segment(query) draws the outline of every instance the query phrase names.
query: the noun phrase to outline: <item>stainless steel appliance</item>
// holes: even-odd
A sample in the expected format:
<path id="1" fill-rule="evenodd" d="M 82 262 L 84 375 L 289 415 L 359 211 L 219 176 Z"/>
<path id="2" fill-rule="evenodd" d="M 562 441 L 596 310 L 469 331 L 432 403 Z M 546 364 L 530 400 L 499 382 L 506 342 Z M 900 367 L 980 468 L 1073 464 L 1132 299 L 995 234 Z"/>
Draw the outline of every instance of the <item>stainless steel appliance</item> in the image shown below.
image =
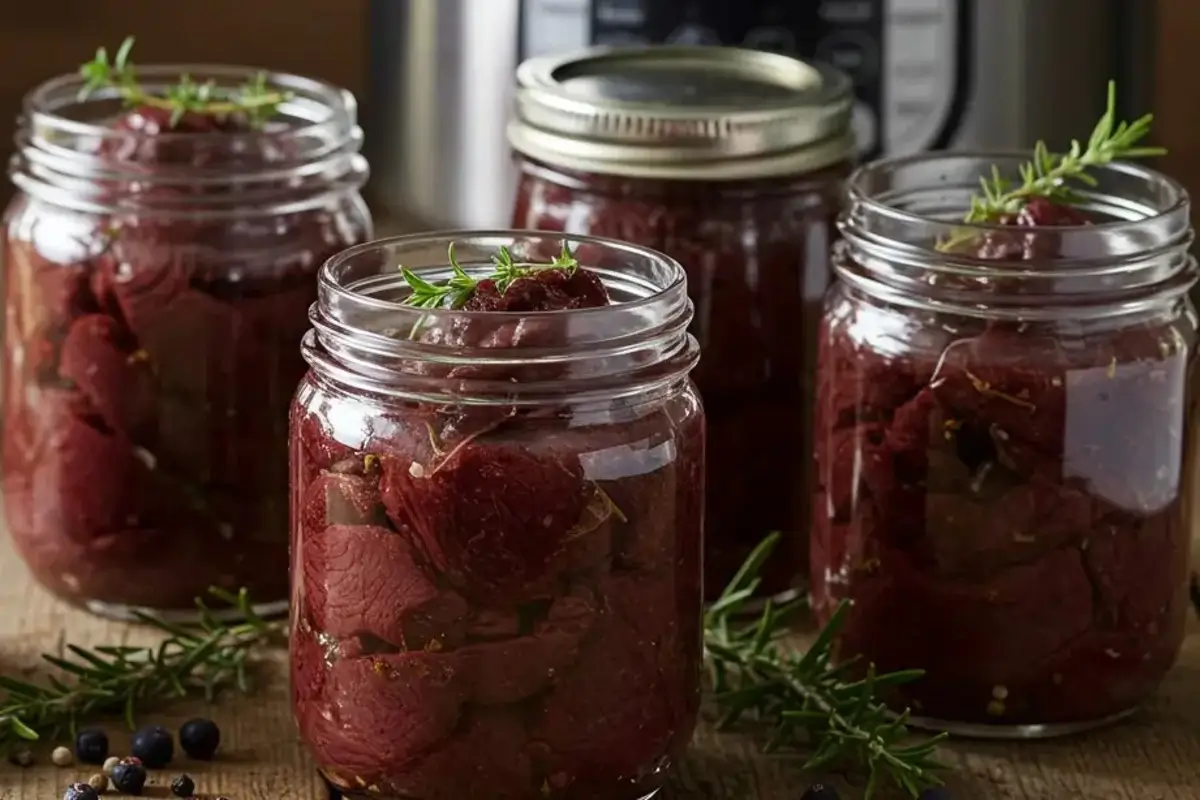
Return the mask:
<path id="1" fill-rule="evenodd" d="M 1055 145 L 1086 134 L 1102 108 L 1106 80 L 1120 80 L 1122 104 L 1132 111 L 1144 111 L 1149 97 L 1154 0 L 375 0 L 372 15 L 372 87 L 366 124 L 375 198 L 390 213 L 406 217 L 410 227 L 489 226 L 507 223 L 513 180 L 505 134 L 516 63 L 529 56 L 568 52 L 590 46 L 653 43 L 719 43 L 780 51 L 831 62 L 852 76 L 856 90 L 855 127 L 862 157 L 953 147 L 1025 147 L 1042 137 Z"/>

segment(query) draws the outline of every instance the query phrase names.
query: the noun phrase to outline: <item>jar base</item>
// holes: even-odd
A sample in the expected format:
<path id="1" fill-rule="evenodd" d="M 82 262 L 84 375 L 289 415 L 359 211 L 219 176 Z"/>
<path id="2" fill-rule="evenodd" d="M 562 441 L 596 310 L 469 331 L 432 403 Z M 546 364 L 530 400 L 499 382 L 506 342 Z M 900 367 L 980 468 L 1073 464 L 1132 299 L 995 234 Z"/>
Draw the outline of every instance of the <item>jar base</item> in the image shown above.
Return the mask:
<path id="1" fill-rule="evenodd" d="M 155 616 L 169 623 L 186 624 L 199 622 L 201 615 L 197 609 L 160 609 L 94 600 L 87 600 L 82 603 L 84 608 L 95 615 L 122 622 L 139 622 L 141 615 Z M 281 617 L 288 612 L 288 599 L 269 602 L 251 605 L 251 609 L 257 616 L 268 619 Z M 244 615 L 236 608 L 210 609 L 209 614 L 219 622 L 236 622 L 244 619 Z"/>
<path id="2" fill-rule="evenodd" d="M 1129 717 L 1140 708 L 1136 706 L 1102 718 L 1087 721 L 1063 723 L 1006 725 L 957 722 L 917 716 L 910 717 L 906 724 L 910 727 L 933 732 L 946 732 L 953 738 L 997 740 L 1029 740 L 1048 739 L 1069 736 L 1112 725 Z"/>

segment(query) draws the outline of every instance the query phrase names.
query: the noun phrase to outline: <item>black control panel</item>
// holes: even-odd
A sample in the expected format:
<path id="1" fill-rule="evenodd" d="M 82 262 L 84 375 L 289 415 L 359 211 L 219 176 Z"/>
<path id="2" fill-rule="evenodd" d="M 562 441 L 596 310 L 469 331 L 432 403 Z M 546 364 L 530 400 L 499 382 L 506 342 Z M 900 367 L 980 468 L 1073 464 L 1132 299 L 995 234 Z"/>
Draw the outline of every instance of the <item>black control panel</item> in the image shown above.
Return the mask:
<path id="1" fill-rule="evenodd" d="M 959 51 L 960 71 L 967 30 L 965 0 L 939 0 L 521 0 L 520 57 L 566 53 L 591 45 L 682 44 L 710 44 L 750 47 L 823 61 L 844 70 L 854 81 L 858 102 L 855 112 L 855 127 L 860 143 L 860 156 L 876 157 L 888 141 L 888 124 L 901 125 L 907 99 L 897 97 L 890 105 L 885 94 L 889 80 L 909 81 L 899 89 L 920 83 L 922 65 L 949 61 L 941 51 L 950 46 Z M 943 108 L 959 88 L 957 74 L 951 82 L 940 75 L 935 85 L 922 87 L 925 96 L 936 95 Z M 944 146 L 945 133 L 922 135 L 921 148 Z"/>

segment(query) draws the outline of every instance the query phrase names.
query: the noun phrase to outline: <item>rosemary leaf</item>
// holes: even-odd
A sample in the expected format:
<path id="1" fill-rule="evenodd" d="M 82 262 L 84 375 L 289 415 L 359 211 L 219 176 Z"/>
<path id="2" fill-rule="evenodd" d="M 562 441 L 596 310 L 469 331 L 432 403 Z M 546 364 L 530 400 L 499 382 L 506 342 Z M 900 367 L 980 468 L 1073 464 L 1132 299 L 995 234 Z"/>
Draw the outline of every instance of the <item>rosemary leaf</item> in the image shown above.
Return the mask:
<path id="1" fill-rule="evenodd" d="M 803 656 L 793 653 L 779 640 L 788 633 L 788 621 L 801 602 L 775 606 L 768 602 L 757 620 L 745 621 L 745 605 L 758 584 L 761 568 L 780 540 L 778 533 L 767 537 L 754 551 L 704 617 L 705 653 L 713 677 L 715 702 L 721 713 L 720 726 L 726 728 L 749 716 L 773 727 L 763 747 L 768 753 L 785 747 L 808 753 L 806 768 L 814 769 L 836 763 L 850 763 L 867 771 L 866 799 L 888 781 L 915 798 L 924 789 L 941 783 L 937 772 L 945 767 L 936 758 L 936 751 L 945 734 L 920 739 L 913 737 L 907 726 L 908 714 L 893 715 L 877 696 L 878 689 L 915 680 L 922 672 L 914 670 L 880 674 L 869 664 L 862 679 L 850 679 L 847 663 L 834 664 L 833 646 L 850 606 L 843 601 Z"/>
<path id="2" fill-rule="evenodd" d="M 291 93 L 274 89 L 268 85 L 266 73 L 260 73 L 241 87 L 226 89 L 217 87 L 213 81 L 196 82 L 189 74 L 181 75 L 177 84 L 166 89 L 159 95 L 146 92 L 138 83 L 135 66 L 129 59 L 135 40 L 132 36 L 126 38 L 110 61 L 106 48 L 99 48 L 92 61 L 82 64 L 78 70 L 84 82 L 79 92 L 79 100 L 84 100 L 103 90 L 114 92 L 128 107 L 147 106 L 170 111 L 170 124 L 175 127 L 188 112 L 221 116 L 240 115 L 253 127 L 259 127 L 278 113 L 280 107 L 291 99 Z"/>
<path id="3" fill-rule="evenodd" d="M 504 293 L 515 280 L 545 269 L 559 269 L 571 272 L 579 267 L 579 263 L 564 241 L 560 253 L 549 262 L 543 263 L 516 261 L 507 247 L 500 247 L 492 258 L 493 271 L 479 280 L 469 275 L 456 258 L 453 242 L 448 249 L 448 260 L 452 273 L 450 278 L 443 284 L 431 283 L 404 266 L 400 267 L 401 275 L 410 288 L 410 294 L 403 300 L 406 305 L 424 308 L 461 308 L 471 297 L 480 280 L 491 280 L 500 293 Z"/>
<path id="4" fill-rule="evenodd" d="M 201 617 L 195 626 L 178 625 L 144 613 L 139 620 L 167 636 L 158 646 L 100 646 L 88 648 L 67 644 L 62 655 L 43 654 L 42 659 L 71 676 L 65 680 L 49 674 L 43 686 L 0 675 L 0 753 L 8 753 L 22 741 L 51 738 L 91 718 L 111 714 L 123 714 L 128 725 L 135 728 L 138 713 L 194 693 L 211 698 L 225 687 L 248 691 L 247 657 L 282 634 L 284 623 L 268 623 L 255 614 L 245 589 L 236 594 L 213 591 L 214 597 L 235 607 L 244 621 L 224 624 L 203 602 L 197 602 Z"/>

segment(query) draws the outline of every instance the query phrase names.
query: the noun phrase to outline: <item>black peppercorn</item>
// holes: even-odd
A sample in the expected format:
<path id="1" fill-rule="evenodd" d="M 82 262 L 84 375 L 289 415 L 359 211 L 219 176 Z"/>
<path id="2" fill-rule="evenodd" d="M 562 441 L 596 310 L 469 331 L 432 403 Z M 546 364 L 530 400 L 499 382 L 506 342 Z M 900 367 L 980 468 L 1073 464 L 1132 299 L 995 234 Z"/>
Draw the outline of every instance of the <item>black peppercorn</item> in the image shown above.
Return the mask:
<path id="1" fill-rule="evenodd" d="M 98 800 L 98 794 L 94 788 L 86 783 L 72 783 L 66 789 L 63 796 L 63 800 Z"/>
<path id="2" fill-rule="evenodd" d="M 179 738 L 181 747 L 190 757 L 201 760 L 208 760 L 212 758 L 216 751 L 220 741 L 220 730 L 212 720 L 205 718 L 194 718 L 184 723 L 179 729 Z"/>
<path id="3" fill-rule="evenodd" d="M 147 726 L 138 730 L 133 736 L 131 742 L 131 750 L 134 756 L 140 759 L 145 766 L 150 769 L 158 769 L 166 766 L 172 760 L 174 752 L 174 743 L 170 732 L 161 726 Z"/>
<path id="4" fill-rule="evenodd" d="M 189 798 L 194 794 L 195 786 L 193 779 L 188 774 L 180 774 L 174 778 L 171 784 L 171 790 L 174 795 L 181 798 Z"/>
<path id="5" fill-rule="evenodd" d="M 921 793 L 918 800 L 953 800 L 952 796 L 948 790 L 944 787 L 939 786 L 925 789 Z"/>
<path id="6" fill-rule="evenodd" d="M 800 800 L 839 800 L 839 794 L 832 786 L 828 786 L 824 784 L 817 783 L 809 787 L 802 796 Z"/>
<path id="7" fill-rule="evenodd" d="M 101 765 L 108 756 L 109 748 L 109 740 L 104 731 L 92 728 L 79 731 L 75 741 L 75 757 L 82 763 Z"/>
<path id="8" fill-rule="evenodd" d="M 113 766 L 111 774 L 112 785 L 119 791 L 131 795 L 140 795 L 145 785 L 147 777 L 146 769 L 139 758 L 125 758 Z"/>

